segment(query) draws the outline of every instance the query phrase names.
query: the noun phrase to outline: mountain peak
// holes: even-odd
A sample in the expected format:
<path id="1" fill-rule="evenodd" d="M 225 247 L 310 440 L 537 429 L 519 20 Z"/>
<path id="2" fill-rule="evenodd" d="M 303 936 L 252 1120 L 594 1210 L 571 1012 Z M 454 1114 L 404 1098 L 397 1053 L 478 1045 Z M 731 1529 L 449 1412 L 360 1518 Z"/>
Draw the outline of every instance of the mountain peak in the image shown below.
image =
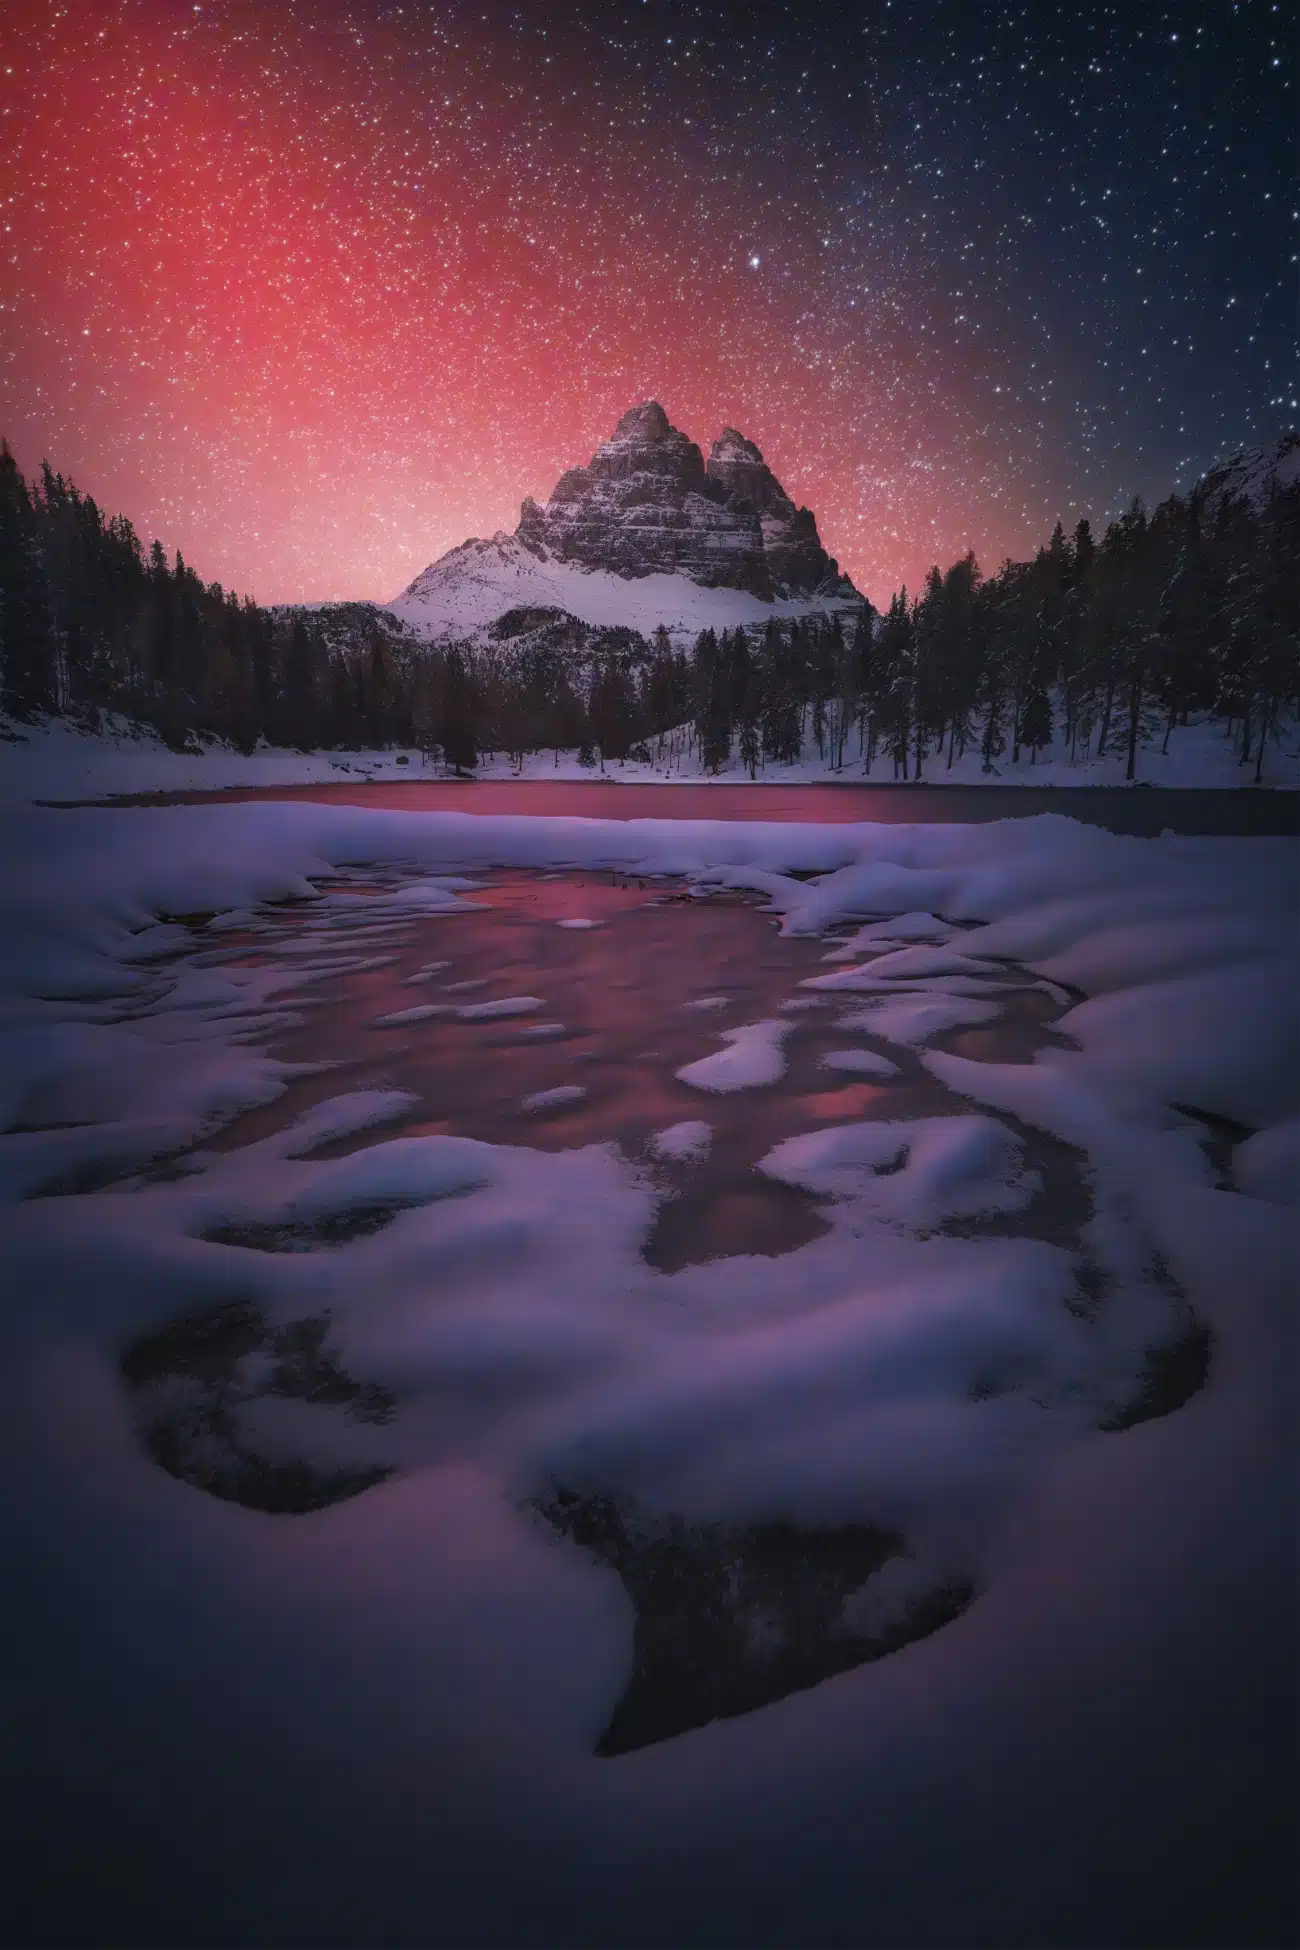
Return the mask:
<path id="1" fill-rule="evenodd" d="M 725 462 L 732 459 L 744 460 L 762 464 L 763 457 L 757 446 L 734 427 L 726 426 L 717 440 L 713 444 L 710 459 Z"/>
<path id="2" fill-rule="evenodd" d="M 812 512 L 795 506 L 753 442 L 731 425 L 712 444 L 707 465 L 699 445 L 672 424 L 661 402 L 646 399 L 628 409 L 585 464 L 566 469 L 544 504 L 526 498 L 516 532 L 466 542 L 426 568 L 389 607 L 421 636 L 438 640 L 513 641 L 538 618 L 556 619 L 581 642 L 592 630 L 631 629 L 649 637 L 662 624 L 674 642 L 690 641 L 702 629 L 761 628 L 774 617 L 858 615 L 863 599 L 821 546 Z"/>
<path id="3" fill-rule="evenodd" d="M 1273 446 L 1242 451 L 1220 463 L 1203 475 L 1197 485 L 1204 506 L 1212 513 L 1227 500 L 1245 500 L 1258 509 L 1266 505 L 1274 488 L 1285 492 L 1300 482 L 1300 433 L 1292 431 L 1283 435 Z"/>
<path id="4" fill-rule="evenodd" d="M 686 575 L 701 587 L 742 589 L 763 600 L 833 591 L 855 596 L 821 546 L 811 511 L 798 509 L 767 466 L 758 447 L 730 425 L 714 443 L 706 466 L 700 447 L 672 424 L 660 402 L 648 399 L 628 409 L 585 466 L 571 467 L 561 476 L 544 508 L 530 498 L 524 502 L 516 538 L 530 552 L 630 579 L 663 572 Z"/>
<path id="5" fill-rule="evenodd" d="M 667 413 L 658 401 L 649 400 L 632 407 L 622 415 L 615 430 L 615 438 L 632 438 L 650 441 L 663 440 L 673 432 Z"/>

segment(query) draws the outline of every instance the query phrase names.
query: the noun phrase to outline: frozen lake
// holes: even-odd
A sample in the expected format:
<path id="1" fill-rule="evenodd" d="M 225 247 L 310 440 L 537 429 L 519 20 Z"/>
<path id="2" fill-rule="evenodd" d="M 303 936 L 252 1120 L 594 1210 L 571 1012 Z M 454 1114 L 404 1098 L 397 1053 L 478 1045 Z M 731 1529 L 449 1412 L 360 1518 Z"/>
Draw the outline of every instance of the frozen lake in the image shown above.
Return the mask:
<path id="1" fill-rule="evenodd" d="M 682 883 L 621 874 L 525 874 L 496 871 L 463 896 L 467 911 L 373 937 L 384 949 L 329 977 L 267 1049 L 302 1071 L 275 1102 L 236 1119 L 217 1141 L 222 1150 L 258 1141 L 343 1091 L 384 1090 L 398 1080 L 412 1102 L 374 1136 L 449 1134 L 552 1151 L 605 1142 L 655 1174 L 664 1195 L 642 1254 L 668 1272 L 728 1255 L 785 1253 L 827 1230 L 814 1198 L 755 1171 L 760 1159 L 786 1138 L 844 1120 L 952 1115 L 963 1104 L 925 1072 L 917 1049 L 883 1043 L 869 1056 L 863 1034 L 839 1027 L 846 1005 L 834 994 L 804 993 L 799 983 L 826 974 L 827 937 L 784 937 L 752 893 L 691 894 Z M 986 1061 L 1023 1062 L 1056 1038 L 1050 1026 L 1073 998 L 1010 968 L 999 979 L 996 1015 L 935 1029 L 926 1045 Z M 766 1084 L 704 1092 L 680 1074 L 744 1024 L 781 1022 L 780 1055 Z M 196 959 L 194 965 L 253 970 L 283 967 L 319 936 L 311 907 L 292 907 Z M 656 1147 L 657 1134 L 694 1124 L 701 1135 L 667 1151 Z M 385 883 L 369 879 L 347 885 L 382 902 Z M 350 929 L 339 924 L 326 939 L 346 944 Z M 363 904 L 352 924 L 370 941 Z"/>
<path id="2" fill-rule="evenodd" d="M 1057 813 L 1118 833 L 1154 837 L 1167 829 L 1186 836 L 1300 836 L 1300 793 L 1216 789 L 1065 787 L 821 784 L 665 784 L 594 779 L 589 782 L 435 780 L 416 777 L 406 780 L 293 785 L 121 796 L 110 802 L 123 806 L 294 800 L 400 811 L 458 811 L 478 814 L 631 819 L 794 821 L 801 823 L 962 824 Z"/>

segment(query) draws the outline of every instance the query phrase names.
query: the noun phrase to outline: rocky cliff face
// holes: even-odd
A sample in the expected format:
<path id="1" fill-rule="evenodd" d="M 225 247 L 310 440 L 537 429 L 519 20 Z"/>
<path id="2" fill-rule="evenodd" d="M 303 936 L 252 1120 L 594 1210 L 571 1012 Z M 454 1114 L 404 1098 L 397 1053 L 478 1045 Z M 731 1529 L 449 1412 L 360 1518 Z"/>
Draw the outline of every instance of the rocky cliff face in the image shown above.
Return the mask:
<path id="1" fill-rule="evenodd" d="M 630 409 L 585 467 L 570 468 L 561 478 L 544 508 L 530 498 L 523 503 L 516 539 L 533 552 L 630 579 L 662 572 L 685 575 L 702 587 L 741 589 L 762 600 L 816 594 L 854 596 L 856 592 L 821 546 L 811 511 L 796 508 L 751 442 L 729 427 L 715 443 L 706 467 L 700 448 L 670 423 L 662 406 L 652 400 Z"/>
<path id="2" fill-rule="evenodd" d="M 1212 520 L 1226 499 L 1248 500 L 1257 510 L 1265 508 L 1272 491 L 1286 492 L 1300 483 L 1300 433 L 1285 434 L 1272 448 L 1260 448 L 1239 453 L 1211 470 L 1197 482 L 1204 516 Z"/>
<path id="3" fill-rule="evenodd" d="M 808 508 L 797 508 L 764 461 L 758 447 L 730 426 L 714 444 L 706 470 L 707 478 L 725 491 L 733 505 L 748 505 L 758 513 L 765 557 L 774 590 L 784 594 L 801 594 L 834 589 L 848 578 L 840 578 L 837 564 L 821 547 L 814 516 Z"/>

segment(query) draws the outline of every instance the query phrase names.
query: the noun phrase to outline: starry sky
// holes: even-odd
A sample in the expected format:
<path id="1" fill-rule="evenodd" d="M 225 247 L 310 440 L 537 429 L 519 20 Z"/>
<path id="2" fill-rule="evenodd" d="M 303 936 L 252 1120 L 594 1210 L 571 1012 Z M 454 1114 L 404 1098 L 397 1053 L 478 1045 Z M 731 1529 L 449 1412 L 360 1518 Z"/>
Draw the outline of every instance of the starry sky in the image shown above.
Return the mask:
<path id="1" fill-rule="evenodd" d="M 545 498 L 562 468 L 585 459 L 629 404 L 652 395 L 705 448 L 727 422 L 754 438 L 788 489 L 816 510 L 824 542 L 876 602 L 973 546 L 985 568 L 1034 548 L 1057 518 L 1105 520 L 1138 491 L 1153 501 L 1226 455 L 1296 425 L 1295 59 L 1287 9 L 1271 0 L 1054 6 L 1047 0 L 600 0 L 9 0 L 0 61 L 0 428 L 28 472 L 44 457 L 201 571 L 264 601 L 395 595 L 426 563 L 467 536 L 515 526 L 524 494 Z"/>

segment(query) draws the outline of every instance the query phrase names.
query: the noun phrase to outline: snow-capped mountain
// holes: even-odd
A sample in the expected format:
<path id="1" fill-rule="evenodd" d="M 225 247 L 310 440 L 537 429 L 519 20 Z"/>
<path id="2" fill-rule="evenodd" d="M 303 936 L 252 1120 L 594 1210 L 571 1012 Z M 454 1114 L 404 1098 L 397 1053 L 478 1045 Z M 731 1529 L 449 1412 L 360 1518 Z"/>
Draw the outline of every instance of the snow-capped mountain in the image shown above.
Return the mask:
<path id="1" fill-rule="evenodd" d="M 426 569 L 388 608 L 428 640 L 484 640 L 511 611 L 559 611 L 593 628 L 627 627 L 647 636 L 662 624 L 677 641 L 704 630 L 762 625 L 768 618 L 858 611 L 864 599 L 821 546 L 812 512 L 795 506 L 751 442 L 730 427 L 715 441 L 707 465 L 699 447 L 670 423 L 664 409 L 653 400 L 631 408 L 586 466 L 565 471 L 545 506 L 526 498 L 517 531 L 464 542 Z"/>
<path id="2" fill-rule="evenodd" d="M 1228 498 L 1247 500 L 1259 508 L 1267 502 L 1275 485 L 1280 490 L 1292 489 L 1300 480 L 1300 433 L 1292 432 L 1285 435 L 1272 447 L 1244 451 L 1219 464 L 1202 477 L 1197 487 L 1204 497 L 1204 507 L 1212 511 Z"/>

